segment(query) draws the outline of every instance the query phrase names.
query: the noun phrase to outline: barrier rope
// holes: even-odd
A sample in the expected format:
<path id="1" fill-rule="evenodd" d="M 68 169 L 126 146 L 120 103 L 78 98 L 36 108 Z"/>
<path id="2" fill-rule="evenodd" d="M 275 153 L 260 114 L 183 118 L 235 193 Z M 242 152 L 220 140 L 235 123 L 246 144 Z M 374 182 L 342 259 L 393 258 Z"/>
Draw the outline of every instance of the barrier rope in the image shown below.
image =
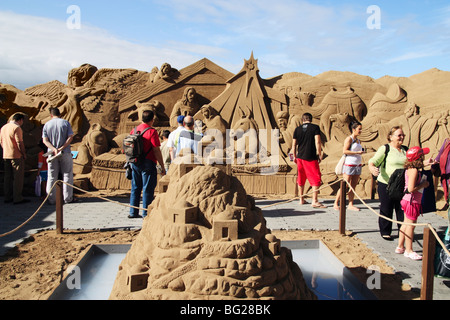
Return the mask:
<path id="1" fill-rule="evenodd" d="M 47 195 L 45 199 L 43 200 L 41 204 L 38 208 L 27 220 L 17 227 L 10 231 L 2 234 L 0 234 L 0 238 L 11 234 L 17 231 L 33 219 L 40 210 L 47 200 L 51 191 L 52 191 L 56 184 L 56 181 L 55 184 L 51 187 L 50 191 Z"/>
<path id="2" fill-rule="evenodd" d="M 61 180 L 56 180 L 50 189 L 47 195 L 38 208 L 27 220 L 20 225 L 13 229 L 5 233 L 1 234 L 0 233 L 0 238 L 7 236 L 17 231 L 27 224 L 27 223 L 33 219 L 43 206 L 47 200 L 51 192 L 55 187 L 58 182 L 61 182 L 73 188 L 85 193 L 90 193 L 90 192 L 77 187 L 73 185 L 67 183 Z M 96 197 L 109 202 L 124 206 L 141 210 L 147 210 L 147 209 L 126 204 L 103 197 L 99 196 L 94 196 Z"/>
<path id="3" fill-rule="evenodd" d="M 405 225 L 416 226 L 424 226 L 429 228 L 442 248 L 446 253 L 450 257 L 450 253 L 443 242 L 442 241 L 436 231 L 430 223 L 411 223 L 400 221 L 395 220 L 381 215 L 374 210 L 369 206 L 367 204 L 355 191 L 351 185 L 348 181 L 344 179 L 350 189 L 354 194 L 367 208 L 378 216 L 394 223 Z"/>

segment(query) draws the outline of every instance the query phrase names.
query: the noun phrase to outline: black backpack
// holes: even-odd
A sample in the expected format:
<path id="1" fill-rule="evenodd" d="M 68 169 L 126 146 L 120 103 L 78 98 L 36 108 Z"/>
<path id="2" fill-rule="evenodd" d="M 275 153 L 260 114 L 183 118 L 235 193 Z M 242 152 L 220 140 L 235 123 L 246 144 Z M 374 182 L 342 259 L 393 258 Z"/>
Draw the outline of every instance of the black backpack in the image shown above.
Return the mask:
<path id="1" fill-rule="evenodd" d="M 386 190 L 388 197 L 392 200 L 396 201 L 400 201 L 403 197 L 405 193 L 405 173 L 406 169 L 402 168 L 400 169 L 396 169 L 392 174 L 389 179 Z"/>
<path id="2" fill-rule="evenodd" d="M 390 150 L 390 145 L 388 144 L 383 145 L 385 146 L 385 153 L 383 162 L 381 163 L 379 167 L 383 166 L 384 168 L 386 165 L 386 161 L 388 154 Z M 401 147 L 405 152 L 408 151 L 408 147 L 404 145 L 401 146 Z"/>
<path id="3" fill-rule="evenodd" d="M 126 162 L 131 163 L 137 164 L 141 160 L 145 159 L 146 155 L 150 152 L 151 148 L 148 152 L 144 153 L 143 139 L 142 136 L 146 131 L 150 129 L 150 126 L 141 132 L 137 131 L 135 127 L 134 132 L 123 139 L 123 151 L 126 156 Z"/>

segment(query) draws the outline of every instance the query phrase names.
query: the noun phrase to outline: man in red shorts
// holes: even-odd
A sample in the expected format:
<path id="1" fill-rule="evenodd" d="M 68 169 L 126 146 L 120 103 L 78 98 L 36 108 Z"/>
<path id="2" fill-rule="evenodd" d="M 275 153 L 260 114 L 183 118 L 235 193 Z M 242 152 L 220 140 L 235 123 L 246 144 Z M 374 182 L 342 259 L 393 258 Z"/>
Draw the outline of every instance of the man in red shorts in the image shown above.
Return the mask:
<path id="1" fill-rule="evenodd" d="M 325 208 L 327 207 L 318 201 L 318 189 L 321 184 L 321 174 L 319 166 L 319 163 L 322 159 L 322 147 L 319 126 L 312 124 L 312 115 L 309 113 L 304 113 L 302 117 L 303 124 L 295 129 L 293 136 L 293 143 L 292 152 L 296 157 L 296 162 L 298 170 L 298 174 L 297 183 L 300 188 L 300 204 L 306 203 L 303 197 L 305 183 L 307 178 L 313 190 L 312 203 L 312 207 L 317 208 Z"/>

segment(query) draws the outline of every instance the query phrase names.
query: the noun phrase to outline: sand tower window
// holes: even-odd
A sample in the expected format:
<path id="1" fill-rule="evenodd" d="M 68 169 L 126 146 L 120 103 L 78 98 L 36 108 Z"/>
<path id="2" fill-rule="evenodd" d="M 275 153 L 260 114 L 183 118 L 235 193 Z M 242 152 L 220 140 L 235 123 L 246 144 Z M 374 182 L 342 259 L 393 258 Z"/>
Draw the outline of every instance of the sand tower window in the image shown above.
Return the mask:
<path id="1" fill-rule="evenodd" d="M 228 227 L 223 227 L 222 230 L 222 238 L 228 238 L 229 232 L 229 231 Z"/>

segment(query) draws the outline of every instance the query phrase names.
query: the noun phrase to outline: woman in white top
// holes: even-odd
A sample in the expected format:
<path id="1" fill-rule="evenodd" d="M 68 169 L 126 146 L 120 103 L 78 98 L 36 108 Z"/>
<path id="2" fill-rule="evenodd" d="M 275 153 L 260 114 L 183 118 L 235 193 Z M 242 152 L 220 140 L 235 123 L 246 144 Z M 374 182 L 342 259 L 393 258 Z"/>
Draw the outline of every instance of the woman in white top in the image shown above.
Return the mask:
<path id="1" fill-rule="evenodd" d="M 361 123 L 357 122 L 352 122 L 349 127 L 351 132 L 351 135 L 345 139 L 344 143 L 343 152 L 346 156 L 343 168 L 343 178 L 350 183 L 353 189 L 354 189 L 359 181 L 361 173 L 362 165 L 362 156 L 361 156 L 364 151 L 358 138 L 362 131 L 362 127 Z M 354 206 L 353 202 L 354 198 L 354 193 L 350 190 L 348 194 L 349 203 L 348 205 L 348 209 L 354 211 L 360 211 L 360 209 Z M 339 203 L 341 191 L 339 188 L 334 204 L 334 210 L 340 210 Z"/>

